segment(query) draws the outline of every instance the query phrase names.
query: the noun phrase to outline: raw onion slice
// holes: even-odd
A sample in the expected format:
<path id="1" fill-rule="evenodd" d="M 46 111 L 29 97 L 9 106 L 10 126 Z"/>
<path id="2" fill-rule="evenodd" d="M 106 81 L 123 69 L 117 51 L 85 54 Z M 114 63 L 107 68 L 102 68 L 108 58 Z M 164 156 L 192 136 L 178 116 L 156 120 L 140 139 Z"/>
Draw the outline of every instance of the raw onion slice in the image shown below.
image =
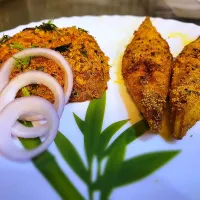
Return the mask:
<path id="1" fill-rule="evenodd" d="M 53 50 L 48 49 L 44 48 L 29 48 L 15 54 L 14 57 L 17 58 L 31 57 L 36 56 L 40 56 L 45 57 L 54 61 L 63 69 L 64 73 L 64 87 L 65 103 L 65 105 L 68 101 L 72 91 L 73 81 L 73 76 L 72 71 L 70 66 L 64 57 L 59 53 Z M 4 88 L 9 81 L 9 77 L 14 66 L 15 60 L 13 57 L 7 60 L 1 68 L 0 71 L 0 91 Z"/>
<path id="2" fill-rule="evenodd" d="M 0 132 L 1 136 L 0 143 L 0 152 L 8 158 L 13 160 L 20 161 L 26 161 L 38 155 L 47 149 L 50 144 L 52 143 L 56 136 L 59 125 L 59 118 L 54 107 L 51 103 L 44 99 L 40 97 L 31 96 L 29 97 L 25 97 L 19 98 L 13 101 L 6 106 L 0 113 L 0 128 L 1 126 Z M 30 112 L 39 113 L 40 113 L 47 119 L 47 123 L 49 128 L 49 131 L 45 140 L 40 146 L 32 150 L 29 150 L 21 149 L 14 144 L 12 140 L 11 135 L 12 128 L 19 116 Z"/>
<path id="3" fill-rule="evenodd" d="M 59 84 L 54 78 L 47 74 L 43 72 L 35 71 L 30 71 L 21 74 L 16 77 L 10 81 L 2 91 L 0 94 L 0 111 L 8 104 L 15 99 L 15 97 L 20 88 L 21 88 L 27 85 L 36 83 L 45 85 L 46 86 L 51 89 L 55 97 L 55 101 L 54 105 L 56 109 L 57 113 L 59 117 L 60 118 L 64 109 L 65 104 L 64 100 L 64 96 L 62 88 Z M 39 137 L 44 135 L 48 130 L 48 126 L 44 124 L 39 126 L 27 128 L 18 122 L 17 121 L 13 127 L 12 132 L 13 136 L 28 138 Z M 31 116 L 27 117 L 29 121 L 36 120 L 40 120 L 44 118 L 44 116 L 40 115 L 33 115 L 38 113 L 31 113 L 27 113 Z"/>
<path id="4" fill-rule="evenodd" d="M 51 76 L 43 72 L 37 71 L 30 71 L 21 74 L 17 76 L 8 83 L 5 88 L 1 91 L 0 96 L 0 111 L 9 103 L 15 99 L 17 93 L 21 88 L 26 86 L 26 85 L 38 83 L 36 84 L 42 84 L 46 86 L 52 91 L 54 95 L 55 101 L 54 105 L 57 111 L 59 117 L 61 117 L 64 107 L 65 104 L 63 91 L 62 88 L 56 80 Z M 38 117 L 30 116 L 31 119 L 27 119 L 27 121 L 38 120 L 40 120 L 44 118 L 42 116 Z M 31 115 L 33 114 L 32 112 Z"/>
<path id="5" fill-rule="evenodd" d="M 12 128 L 12 131 L 11 132 L 13 136 L 24 138 L 32 138 L 41 137 L 46 135 L 49 129 L 48 125 L 46 123 L 41 125 L 36 124 L 38 125 L 35 126 L 33 122 L 32 125 L 33 123 L 33 127 L 27 127 L 23 125 L 17 121 L 16 122 Z M 38 121 L 33 121 L 36 122 Z"/>

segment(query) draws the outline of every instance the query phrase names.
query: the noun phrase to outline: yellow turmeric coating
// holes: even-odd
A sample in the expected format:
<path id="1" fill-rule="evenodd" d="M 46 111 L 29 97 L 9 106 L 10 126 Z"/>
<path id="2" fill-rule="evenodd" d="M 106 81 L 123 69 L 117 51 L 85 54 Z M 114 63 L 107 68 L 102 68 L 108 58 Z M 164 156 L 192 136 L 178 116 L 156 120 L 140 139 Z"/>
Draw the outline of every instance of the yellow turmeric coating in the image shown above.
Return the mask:
<path id="1" fill-rule="evenodd" d="M 166 104 L 166 99 L 168 95 L 172 62 L 173 59 L 171 54 L 167 43 L 161 36 L 153 26 L 151 22 L 148 16 L 135 33 L 134 37 L 130 44 L 127 47 L 123 57 L 122 64 L 122 74 L 126 85 L 131 95 L 137 106 L 140 110 L 149 124 L 151 131 L 156 132 L 161 132 L 164 111 Z"/>
<path id="2" fill-rule="evenodd" d="M 81 102 L 86 100 L 90 100 L 94 98 L 100 98 L 103 93 L 107 88 L 107 82 L 109 79 L 109 70 L 108 59 L 101 50 L 94 38 L 90 35 L 85 30 L 74 27 L 67 28 L 57 28 L 54 30 L 45 31 L 38 28 L 28 28 L 19 33 L 18 33 L 2 44 L 0 44 L 0 68 L 4 62 L 14 54 L 21 50 L 21 49 L 13 47 L 16 43 L 25 48 L 41 47 L 59 50 L 69 63 L 72 68 L 74 79 L 74 84 L 72 94 L 70 98 L 70 102 Z M 10 79 L 11 79 L 20 73 L 31 70 L 38 70 L 43 71 L 55 77 L 62 87 L 64 86 L 62 69 L 52 60 L 42 57 L 35 57 L 31 59 L 29 66 L 22 66 L 21 69 L 15 67 L 12 72 Z M 28 91 L 33 95 L 37 95 L 43 97 L 52 102 L 55 100 L 52 93 L 49 89 L 42 85 L 33 85 L 27 86 Z M 19 91 L 18 96 L 22 96 L 21 90 Z"/>
<path id="3" fill-rule="evenodd" d="M 170 95 L 171 113 L 171 122 L 173 126 L 173 135 L 176 139 L 180 139 L 185 136 L 189 128 L 191 128 L 200 118 L 200 37 L 197 40 L 187 45 L 176 59 L 173 66 L 172 75 L 172 82 Z"/>

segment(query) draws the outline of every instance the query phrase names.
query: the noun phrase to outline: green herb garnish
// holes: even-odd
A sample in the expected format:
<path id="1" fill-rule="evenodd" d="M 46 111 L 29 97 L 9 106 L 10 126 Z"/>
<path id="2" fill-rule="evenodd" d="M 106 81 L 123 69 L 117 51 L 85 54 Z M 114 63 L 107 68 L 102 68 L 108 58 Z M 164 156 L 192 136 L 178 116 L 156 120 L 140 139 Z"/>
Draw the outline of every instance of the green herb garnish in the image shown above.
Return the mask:
<path id="1" fill-rule="evenodd" d="M 3 35 L 3 36 L 0 40 L 0 44 L 2 44 L 9 40 L 11 37 L 7 35 Z"/>
<path id="2" fill-rule="evenodd" d="M 88 31 L 82 28 L 79 28 L 78 26 L 78 30 L 80 30 L 80 31 L 88 33 Z"/>
<path id="3" fill-rule="evenodd" d="M 24 46 L 19 44 L 20 43 L 14 42 L 10 44 L 9 43 L 9 47 L 12 49 L 14 49 L 23 50 L 24 48 Z"/>
<path id="4" fill-rule="evenodd" d="M 88 57 L 88 54 L 86 50 L 82 49 L 80 51 L 83 56 Z"/>
<path id="5" fill-rule="evenodd" d="M 65 52 L 70 49 L 71 43 L 68 43 L 70 44 L 60 46 L 53 49 L 56 51 L 59 51 L 60 53 Z"/>
<path id="6" fill-rule="evenodd" d="M 25 87 L 23 87 L 22 90 L 23 95 L 26 96 L 30 96 L 30 94 L 27 88 Z"/>
<path id="7" fill-rule="evenodd" d="M 51 20 L 50 19 L 47 23 L 43 22 L 42 25 L 38 26 L 35 27 L 38 29 L 40 29 L 46 31 L 51 31 L 56 30 L 57 26 L 51 22 L 53 21 Z"/>
<path id="8" fill-rule="evenodd" d="M 40 71 L 44 71 L 44 66 L 40 66 L 36 67 L 36 70 Z"/>
<path id="9" fill-rule="evenodd" d="M 37 48 L 39 46 L 32 44 L 30 48 Z"/>
<path id="10" fill-rule="evenodd" d="M 22 66 L 28 66 L 30 62 L 31 58 L 31 57 L 18 58 L 14 57 L 13 57 L 15 60 L 14 66 L 18 68 L 19 69 L 21 69 Z"/>

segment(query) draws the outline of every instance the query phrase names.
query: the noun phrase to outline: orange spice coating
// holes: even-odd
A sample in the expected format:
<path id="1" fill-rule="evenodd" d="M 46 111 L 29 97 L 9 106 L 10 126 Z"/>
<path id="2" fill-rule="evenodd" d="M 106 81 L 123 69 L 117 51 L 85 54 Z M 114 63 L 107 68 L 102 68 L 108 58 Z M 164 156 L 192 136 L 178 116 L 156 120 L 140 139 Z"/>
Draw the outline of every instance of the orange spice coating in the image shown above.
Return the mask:
<path id="1" fill-rule="evenodd" d="M 107 82 L 109 79 L 109 70 L 108 59 L 101 50 L 94 38 L 90 35 L 85 30 L 74 27 L 67 28 L 56 28 L 56 30 L 46 31 L 36 28 L 28 28 L 10 38 L 9 40 L 0 45 L 0 67 L 9 58 L 20 50 L 16 48 L 12 48 L 12 45 L 16 43 L 25 48 L 40 47 L 54 49 L 64 45 L 65 49 L 61 53 L 69 63 L 72 68 L 74 77 L 73 90 L 70 98 L 70 102 L 81 102 L 86 100 L 90 100 L 94 98 L 100 98 L 103 93 L 107 88 Z M 38 70 L 43 71 L 55 77 L 62 87 L 64 86 L 62 69 L 52 60 L 42 57 L 34 57 L 28 66 L 23 66 L 19 70 L 16 66 L 13 70 L 10 79 L 11 79 L 20 73 L 31 70 Z M 43 85 L 35 85 L 26 86 L 31 95 L 37 95 L 45 98 L 53 103 L 54 99 L 52 92 L 48 88 Z M 22 96 L 21 90 L 19 91 L 18 96 Z"/>
<path id="2" fill-rule="evenodd" d="M 144 22 L 140 25 L 139 30 L 135 32 L 134 37 L 130 44 L 127 47 L 123 57 L 122 64 L 122 74 L 126 85 L 133 99 L 147 121 L 150 127 L 151 131 L 156 132 L 160 132 L 162 128 L 162 123 L 164 111 L 166 104 L 166 99 L 168 95 L 172 62 L 173 59 L 171 54 L 167 43 L 152 25 L 149 17 L 147 17 Z"/>
<path id="3" fill-rule="evenodd" d="M 184 47 L 183 51 L 179 55 L 176 59 L 173 66 L 172 75 L 172 82 L 170 95 L 171 113 L 171 120 L 173 127 L 173 136 L 177 139 L 182 139 L 186 134 L 189 128 L 191 128 L 200 118 L 200 37 L 198 39 Z"/>

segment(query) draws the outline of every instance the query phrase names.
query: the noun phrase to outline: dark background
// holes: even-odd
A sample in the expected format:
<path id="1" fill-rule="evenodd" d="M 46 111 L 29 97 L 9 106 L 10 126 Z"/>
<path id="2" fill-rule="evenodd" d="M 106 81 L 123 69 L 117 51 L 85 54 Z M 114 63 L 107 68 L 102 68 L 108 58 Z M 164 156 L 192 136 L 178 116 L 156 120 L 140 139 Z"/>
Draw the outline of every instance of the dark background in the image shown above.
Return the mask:
<path id="1" fill-rule="evenodd" d="M 45 19 L 51 19 L 58 18 L 64 16 L 72 16 L 95 15 L 105 15 L 103 14 L 112 15 L 116 14 L 121 15 L 133 15 L 142 16 L 147 15 L 155 17 L 178 19 L 182 21 L 191 22 L 198 24 L 200 24 L 200 19 L 194 19 L 180 18 L 175 15 L 169 7 L 165 4 L 164 0 L 0 0 L 0 31 L 10 29 L 22 24 L 26 24 L 30 22 Z"/>

